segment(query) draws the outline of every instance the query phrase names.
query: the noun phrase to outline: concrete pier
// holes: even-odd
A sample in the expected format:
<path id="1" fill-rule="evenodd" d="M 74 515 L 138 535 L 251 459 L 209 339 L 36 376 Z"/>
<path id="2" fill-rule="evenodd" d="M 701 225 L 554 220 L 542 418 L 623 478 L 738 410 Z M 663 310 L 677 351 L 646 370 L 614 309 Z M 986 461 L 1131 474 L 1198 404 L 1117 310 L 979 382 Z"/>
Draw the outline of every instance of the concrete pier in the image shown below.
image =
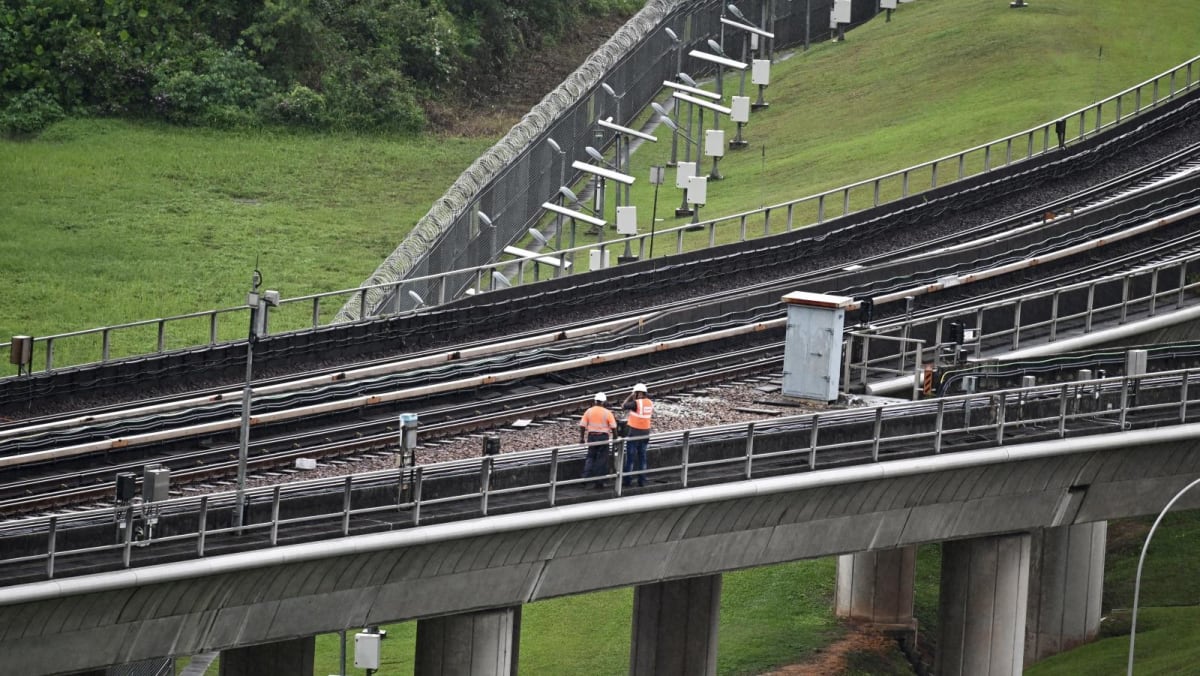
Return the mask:
<path id="1" fill-rule="evenodd" d="M 711 675 L 716 673 L 718 625 L 722 580 L 721 574 L 643 585 L 635 587 L 630 664 L 630 676 L 682 676 Z"/>
<path id="2" fill-rule="evenodd" d="M 264 674 L 312 674 L 314 667 L 315 636 L 225 650 L 220 653 L 219 668 L 219 676 L 258 676 Z"/>
<path id="3" fill-rule="evenodd" d="M 913 616 L 916 546 L 887 550 L 862 552 L 838 557 L 835 609 L 838 616 L 884 625 L 912 625 Z"/>
<path id="4" fill-rule="evenodd" d="M 1029 581 L 1030 535 L 1023 533 L 944 542 L 942 553 L 941 590 L 939 613 L 940 634 L 934 672 L 940 676 L 995 676 L 1020 674 L 1022 670 Z"/>
<path id="5" fill-rule="evenodd" d="M 415 673 L 424 676 L 510 676 L 517 673 L 520 633 L 521 607 L 508 608 L 450 615 L 418 620 L 415 665 Z"/>
<path id="6" fill-rule="evenodd" d="M 1095 638 L 1100 625 L 1107 527 L 1106 521 L 1041 529 L 1031 535 L 1030 587 L 1025 638 L 1025 666 Z"/>

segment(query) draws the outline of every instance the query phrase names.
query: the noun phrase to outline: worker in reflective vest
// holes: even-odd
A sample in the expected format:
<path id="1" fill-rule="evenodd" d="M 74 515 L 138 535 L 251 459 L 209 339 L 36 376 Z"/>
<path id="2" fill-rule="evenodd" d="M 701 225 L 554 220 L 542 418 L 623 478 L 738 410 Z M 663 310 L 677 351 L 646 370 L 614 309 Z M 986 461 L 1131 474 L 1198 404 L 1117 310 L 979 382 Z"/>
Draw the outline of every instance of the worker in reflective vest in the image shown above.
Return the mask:
<path id="1" fill-rule="evenodd" d="M 646 480 L 645 472 L 647 465 L 647 450 L 653 412 L 653 403 L 648 396 L 646 384 L 637 383 L 623 403 L 623 407 L 627 412 L 628 437 L 626 443 L 626 452 L 623 470 L 624 474 L 623 484 L 628 487 L 632 481 L 631 472 L 637 472 L 637 486 L 645 486 Z"/>
<path id="2" fill-rule="evenodd" d="M 583 478 L 608 475 L 608 457 L 611 451 L 610 442 L 617 426 L 615 415 L 605 407 L 606 395 L 601 392 L 595 395 L 593 405 L 585 411 L 580 422 L 581 443 L 588 443 L 588 448 L 583 473 Z M 596 488 L 604 488 L 604 482 L 600 481 L 591 485 Z"/>

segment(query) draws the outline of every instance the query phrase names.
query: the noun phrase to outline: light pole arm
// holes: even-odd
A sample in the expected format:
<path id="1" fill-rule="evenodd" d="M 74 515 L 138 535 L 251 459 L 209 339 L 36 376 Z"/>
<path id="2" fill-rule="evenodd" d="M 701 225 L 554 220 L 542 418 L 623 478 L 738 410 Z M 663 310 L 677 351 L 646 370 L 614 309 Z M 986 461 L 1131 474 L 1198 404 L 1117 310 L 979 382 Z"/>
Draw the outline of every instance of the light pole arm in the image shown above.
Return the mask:
<path id="1" fill-rule="evenodd" d="M 1130 640 L 1127 672 L 1127 676 L 1132 676 L 1137 626 L 1137 618 L 1140 590 L 1140 582 L 1144 563 L 1150 542 L 1158 526 L 1172 506 L 1188 491 L 1200 483 L 1200 479 L 1196 479 L 1179 491 L 1164 507 L 1156 519 L 1147 535 L 1139 560 L 1135 578 L 1135 585 L 1130 634 Z"/>

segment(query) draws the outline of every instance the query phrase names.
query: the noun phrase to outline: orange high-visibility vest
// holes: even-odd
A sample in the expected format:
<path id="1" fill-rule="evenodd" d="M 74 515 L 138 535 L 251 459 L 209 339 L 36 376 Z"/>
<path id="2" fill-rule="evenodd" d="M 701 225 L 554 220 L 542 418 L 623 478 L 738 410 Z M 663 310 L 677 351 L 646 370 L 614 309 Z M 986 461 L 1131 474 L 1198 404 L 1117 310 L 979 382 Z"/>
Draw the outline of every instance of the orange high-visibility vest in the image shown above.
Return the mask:
<path id="1" fill-rule="evenodd" d="M 653 402 L 645 397 L 635 399 L 636 408 L 630 411 L 627 420 L 629 427 L 641 430 L 649 430 L 651 426 L 651 420 L 653 413 Z"/>
<path id="2" fill-rule="evenodd" d="M 585 428 L 588 433 L 596 434 L 597 433 L 602 434 L 607 433 L 616 428 L 616 421 L 611 411 L 602 406 L 596 405 L 589 408 L 583 415 L 580 422 L 580 426 Z"/>

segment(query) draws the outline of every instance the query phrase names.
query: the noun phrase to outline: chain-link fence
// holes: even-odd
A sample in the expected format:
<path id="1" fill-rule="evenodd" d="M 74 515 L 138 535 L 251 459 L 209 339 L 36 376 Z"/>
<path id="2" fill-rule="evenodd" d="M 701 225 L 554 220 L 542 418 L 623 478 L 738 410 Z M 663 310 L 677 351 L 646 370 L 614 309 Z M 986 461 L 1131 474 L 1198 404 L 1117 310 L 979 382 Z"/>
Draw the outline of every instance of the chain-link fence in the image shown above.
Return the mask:
<path id="1" fill-rule="evenodd" d="M 580 177 L 570 164 L 576 160 L 588 161 L 585 147 L 606 148 L 614 142 L 614 132 L 598 126 L 596 121 L 611 116 L 616 123 L 627 126 L 661 91 L 663 81 L 674 78 L 689 50 L 706 48 L 706 40 L 721 38 L 723 4 L 717 0 L 652 0 L 461 175 L 363 286 L 384 284 L 401 279 L 475 267 L 492 261 L 506 245 L 522 239 L 544 214 L 542 203 L 554 200 L 561 186 L 573 185 Z M 775 39 L 760 46 L 759 53 L 770 58 L 776 46 L 797 45 L 829 38 L 830 0 L 742 0 L 736 4 L 747 21 L 775 34 Z M 439 303 L 453 299 L 477 282 L 471 272 L 408 286 L 402 296 L 382 287 L 355 296 L 341 308 L 336 321 L 350 321 L 411 308 L 418 302 Z M 726 55 L 741 56 L 748 33 L 727 29 L 723 38 Z M 852 0 L 854 24 L 869 18 L 877 12 L 877 0 Z M 695 58 L 685 62 L 694 68 Z"/>

